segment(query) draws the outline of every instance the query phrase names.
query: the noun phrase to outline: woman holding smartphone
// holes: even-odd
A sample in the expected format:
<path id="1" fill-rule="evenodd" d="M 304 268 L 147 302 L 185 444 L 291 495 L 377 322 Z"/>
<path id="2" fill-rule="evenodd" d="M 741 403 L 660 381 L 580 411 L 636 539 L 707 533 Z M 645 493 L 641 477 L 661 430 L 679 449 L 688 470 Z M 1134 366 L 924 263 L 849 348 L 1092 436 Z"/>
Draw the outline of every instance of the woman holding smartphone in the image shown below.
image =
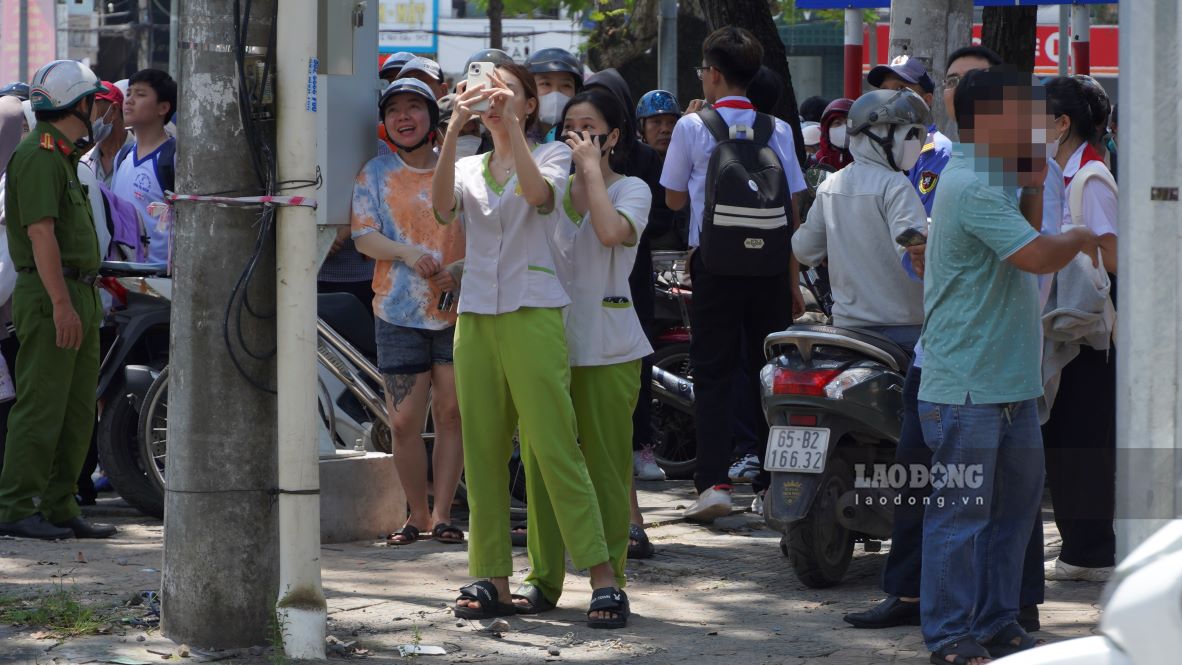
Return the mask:
<path id="1" fill-rule="evenodd" d="M 537 459 L 547 494 L 564 498 L 556 508 L 556 524 L 577 568 L 589 568 L 596 597 L 606 596 L 609 602 L 619 593 L 607 549 L 596 493 L 578 445 L 562 310 L 570 301 L 559 279 L 550 235 L 559 221 L 556 209 L 567 186 L 571 149 L 561 141 L 533 147 L 525 137 L 537 117 L 537 90 L 530 72 L 512 63 L 498 67 L 489 77 L 489 85 L 470 83 L 458 97 L 433 180 L 432 201 L 440 224 L 461 220 L 465 227 L 467 256 L 454 345 L 455 370 L 465 444 L 465 468 L 470 509 L 469 568 L 471 576 L 488 579 L 463 587 L 453 610 L 460 618 L 486 618 L 516 614 L 507 582 L 513 568 L 510 548 L 508 474 L 514 430 L 520 423 L 523 455 Z M 457 133 L 486 101 L 489 105 L 480 115 L 493 140 L 493 152 L 456 160 Z M 622 599 L 615 606 L 626 611 Z"/>
<path id="2" fill-rule="evenodd" d="M 648 185 L 640 178 L 620 175 L 634 137 L 627 131 L 626 110 L 609 91 L 594 87 L 576 95 L 567 105 L 561 125 L 575 165 L 554 234 L 561 258 L 558 272 L 572 300 L 566 323 L 571 365 L 571 393 L 578 424 L 580 448 L 597 495 L 608 550 L 617 588 L 624 587 L 631 509 L 632 454 L 632 414 L 639 396 L 641 359 L 652 351 L 630 298 L 629 277 L 637 255 L 637 245 L 647 222 L 652 196 Z M 522 456 L 526 471 L 529 521 L 528 550 L 532 570 L 515 597 L 520 613 L 538 613 L 552 608 L 562 592 L 565 569 L 565 550 L 555 512 L 567 499 L 547 490 L 541 461 L 533 454 Z M 618 590 L 619 605 L 593 607 L 588 616 L 592 627 L 623 627 L 628 617 L 627 597 Z"/>

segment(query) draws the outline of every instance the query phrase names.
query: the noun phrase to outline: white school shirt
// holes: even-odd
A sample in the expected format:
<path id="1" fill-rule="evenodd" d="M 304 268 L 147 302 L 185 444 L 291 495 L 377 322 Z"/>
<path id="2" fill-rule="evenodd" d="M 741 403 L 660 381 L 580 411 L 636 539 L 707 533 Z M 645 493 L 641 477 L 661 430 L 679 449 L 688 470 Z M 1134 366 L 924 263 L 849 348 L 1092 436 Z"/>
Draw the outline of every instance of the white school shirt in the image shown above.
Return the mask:
<path id="1" fill-rule="evenodd" d="M 458 312 L 491 315 L 509 313 L 524 307 L 562 308 L 571 302 L 558 278 L 551 236 L 560 219 L 560 209 L 570 171 L 571 151 L 565 143 L 555 142 L 538 146 L 531 152 L 542 176 L 554 191 L 554 210 L 544 215 L 524 199 L 515 173 L 503 186 L 497 185 L 488 168 L 492 152 L 458 160 L 455 167 L 455 197 L 458 204 L 457 215 L 464 225 L 466 240 L 465 265 Z"/>
<path id="2" fill-rule="evenodd" d="M 572 202 L 569 184 L 561 206 L 561 219 L 555 231 L 555 246 L 559 253 L 558 274 L 572 302 L 566 314 L 566 327 L 571 366 L 599 366 L 623 363 L 642 358 L 653 353 L 631 300 L 629 279 L 638 251 L 636 244 L 607 247 L 599 240 L 592 225 L 590 211 L 580 216 Z M 626 177 L 613 182 L 607 190 L 614 209 L 632 225 L 638 238 L 642 235 L 647 224 L 651 202 L 651 189 L 638 177 Z"/>
<path id="3" fill-rule="evenodd" d="M 706 176 L 711 155 L 717 142 L 697 113 L 683 115 L 676 124 L 665 159 L 660 184 L 667 189 L 690 193 L 690 219 L 688 243 L 690 247 L 698 247 L 704 209 Z M 775 130 L 768 144 L 778 156 L 785 174 L 790 195 L 807 189 L 796 154 L 791 129 L 784 121 L 775 118 Z M 729 126 L 740 124 L 752 126 L 756 118 L 754 110 L 722 107 L 715 109 Z M 717 101 L 733 100 L 747 102 L 746 97 L 724 97 Z"/>
<path id="4" fill-rule="evenodd" d="M 148 207 L 151 203 L 164 201 L 163 189 L 157 177 L 157 160 L 165 144 L 176 139 L 170 138 L 150 154 L 141 159 L 137 155 L 137 146 L 133 146 L 115 172 L 112 190 L 115 195 L 133 204 L 136 208 L 147 229 L 150 240 L 148 252 L 148 261 L 155 263 L 167 263 L 169 258 L 169 231 L 160 224 L 160 218 L 149 214 Z"/>

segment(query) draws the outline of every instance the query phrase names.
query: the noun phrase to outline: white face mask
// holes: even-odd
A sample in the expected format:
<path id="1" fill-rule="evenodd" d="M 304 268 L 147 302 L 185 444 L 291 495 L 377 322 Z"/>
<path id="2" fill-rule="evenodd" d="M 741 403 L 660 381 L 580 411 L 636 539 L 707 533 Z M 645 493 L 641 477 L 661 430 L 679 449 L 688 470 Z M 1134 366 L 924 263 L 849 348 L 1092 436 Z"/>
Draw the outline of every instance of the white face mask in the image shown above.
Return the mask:
<path id="1" fill-rule="evenodd" d="M 829 141 L 834 147 L 845 150 L 848 146 L 848 139 L 845 125 L 838 125 L 840 126 L 832 127 L 829 131 Z"/>
<path id="2" fill-rule="evenodd" d="M 539 102 L 538 121 L 544 125 L 552 126 L 557 124 L 566 105 L 573 98 L 560 92 L 555 91 L 539 96 Z"/>
<path id="3" fill-rule="evenodd" d="M 920 157 L 924 143 L 924 138 L 904 139 L 902 149 L 902 155 L 898 165 L 901 170 L 907 171 L 914 167 Z"/>
<path id="4" fill-rule="evenodd" d="M 480 136 L 470 135 L 465 135 L 457 138 L 456 147 L 456 155 L 457 159 L 476 155 L 482 142 Z"/>
<path id="5" fill-rule="evenodd" d="M 92 137 L 91 142 L 96 145 L 102 142 L 111 135 L 114 126 L 104 117 L 100 117 L 92 123 Z"/>

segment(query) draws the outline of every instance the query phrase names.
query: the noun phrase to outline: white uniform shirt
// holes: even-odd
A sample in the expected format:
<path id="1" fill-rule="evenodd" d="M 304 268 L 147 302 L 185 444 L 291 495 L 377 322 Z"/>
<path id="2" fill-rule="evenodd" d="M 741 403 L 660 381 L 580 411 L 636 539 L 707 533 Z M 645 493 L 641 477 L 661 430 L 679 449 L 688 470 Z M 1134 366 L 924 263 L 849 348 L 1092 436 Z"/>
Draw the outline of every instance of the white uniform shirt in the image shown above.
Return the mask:
<path id="1" fill-rule="evenodd" d="M 574 207 L 568 188 L 563 200 L 561 219 L 555 233 L 555 245 L 559 252 L 558 274 L 572 302 L 565 319 L 571 366 L 599 366 L 617 364 L 640 359 L 652 352 L 632 302 L 629 278 L 638 252 L 636 244 L 607 247 L 599 240 L 591 223 L 590 213 L 580 216 Z M 651 205 L 651 190 L 641 178 L 624 177 L 608 186 L 608 194 L 616 211 L 631 223 L 638 239 L 645 230 Z"/>
<path id="2" fill-rule="evenodd" d="M 542 175 L 554 191 L 554 210 L 544 215 L 524 199 L 515 173 L 502 187 L 494 181 L 488 166 L 492 153 L 457 160 L 455 177 L 458 217 L 465 226 L 466 242 L 465 266 L 458 312 L 494 315 L 513 312 L 523 307 L 556 308 L 565 306 L 571 302 L 558 278 L 551 236 L 556 225 L 560 222 L 561 204 L 570 170 L 571 152 L 566 143 L 556 142 L 537 146 L 532 153 Z"/>
<path id="3" fill-rule="evenodd" d="M 660 184 L 667 189 L 690 194 L 690 218 L 688 243 L 690 247 L 698 247 L 704 209 L 706 178 L 711 155 L 717 142 L 697 113 L 683 115 L 675 126 L 664 164 Z M 782 120 L 776 118 L 774 133 L 768 144 L 778 156 L 785 174 L 790 195 L 802 191 L 806 186 L 794 146 L 791 128 Z M 722 107 L 716 109 L 728 126 L 739 124 L 753 126 L 756 116 L 754 110 Z M 734 100 L 749 101 L 742 97 L 727 97 L 717 101 Z"/>
<path id="4" fill-rule="evenodd" d="M 169 258 L 169 230 L 161 227 L 160 219 L 149 214 L 148 205 L 154 202 L 162 202 L 164 198 L 163 190 L 157 176 L 157 161 L 164 144 L 140 160 L 137 154 L 137 148 L 133 147 L 115 171 L 112 190 L 115 195 L 133 204 L 136 208 L 147 229 L 150 239 L 148 261 L 155 263 L 167 263 Z"/>
<path id="5" fill-rule="evenodd" d="M 1085 225 L 1098 236 L 1118 234 L 1119 207 L 1117 197 L 1108 186 L 1097 178 L 1091 178 L 1083 183 L 1082 204 L 1082 219 Z M 1069 159 L 1063 171 L 1063 178 L 1074 178 L 1081 166 L 1082 157 L 1086 144 L 1079 147 Z M 1074 182 L 1066 187 L 1062 203 L 1062 225 L 1073 224 L 1069 207 L 1070 196 Z"/>

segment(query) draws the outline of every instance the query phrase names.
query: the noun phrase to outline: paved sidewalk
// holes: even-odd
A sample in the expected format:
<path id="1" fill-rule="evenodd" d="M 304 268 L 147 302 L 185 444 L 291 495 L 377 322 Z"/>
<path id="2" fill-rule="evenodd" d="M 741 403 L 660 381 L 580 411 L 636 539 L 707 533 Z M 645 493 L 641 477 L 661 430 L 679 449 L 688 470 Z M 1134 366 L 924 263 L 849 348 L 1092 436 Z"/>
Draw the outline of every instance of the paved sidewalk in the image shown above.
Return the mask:
<path id="1" fill-rule="evenodd" d="M 635 614 L 627 630 L 601 631 L 587 629 L 584 615 L 589 593 L 586 576 L 571 574 L 558 609 L 542 617 L 510 618 L 510 630 L 498 637 L 476 622 L 457 621 L 448 609 L 459 587 L 468 583 L 465 547 L 424 541 L 400 548 L 376 541 L 323 547 L 323 579 L 329 606 L 329 634 L 338 640 L 329 656 L 380 663 L 400 662 L 397 645 L 416 643 L 444 647 L 447 655 L 418 657 L 424 663 L 516 663 L 561 662 L 666 664 L 684 660 L 693 663 L 822 663 L 833 665 L 929 662 L 917 627 L 870 631 L 853 629 L 840 620 L 844 613 L 864 609 L 882 597 L 877 582 L 886 555 L 858 552 L 842 586 L 813 591 L 798 583 L 778 548 L 779 536 L 748 511 L 721 519 L 710 529 L 681 522 L 681 511 L 692 499 L 692 484 L 684 482 L 642 483 L 641 501 L 658 554 L 649 561 L 629 562 L 629 593 Z M 117 524 L 123 530 L 114 540 L 49 543 L 0 538 L 0 597 L 22 596 L 62 585 L 98 608 L 115 607 L 142 591 L 158 589 L 162 562 L 162 525 L 157 521 L 104 505 L 99 520 Z M 209 661 L 196 644 L 190 658 L 163 658 L 178 648 L 153 628 L 121 626 L 111 634 L 56 641 L 24 628 L 0 626 L 0 663 L 174 663 Z M 1095 630 L 1101 585 L 1089 583 L 1048 583 L 1040 637 L 1049 640 L 1086 636 Z M 212 654 L 222 663 L 275 663 L 274 655 L 259 649 Z M 1059 540 L 1052 520 L 1046 522 L 1048 559 L 1057 553 Z M 516 581 L 528 566 L 523 548 L 515 551 Z M 736 507 L 750 504 L 749 487 L 736 492 Z M 121 610 L 128 617 L 143 616 L 142 609 Z"/>

